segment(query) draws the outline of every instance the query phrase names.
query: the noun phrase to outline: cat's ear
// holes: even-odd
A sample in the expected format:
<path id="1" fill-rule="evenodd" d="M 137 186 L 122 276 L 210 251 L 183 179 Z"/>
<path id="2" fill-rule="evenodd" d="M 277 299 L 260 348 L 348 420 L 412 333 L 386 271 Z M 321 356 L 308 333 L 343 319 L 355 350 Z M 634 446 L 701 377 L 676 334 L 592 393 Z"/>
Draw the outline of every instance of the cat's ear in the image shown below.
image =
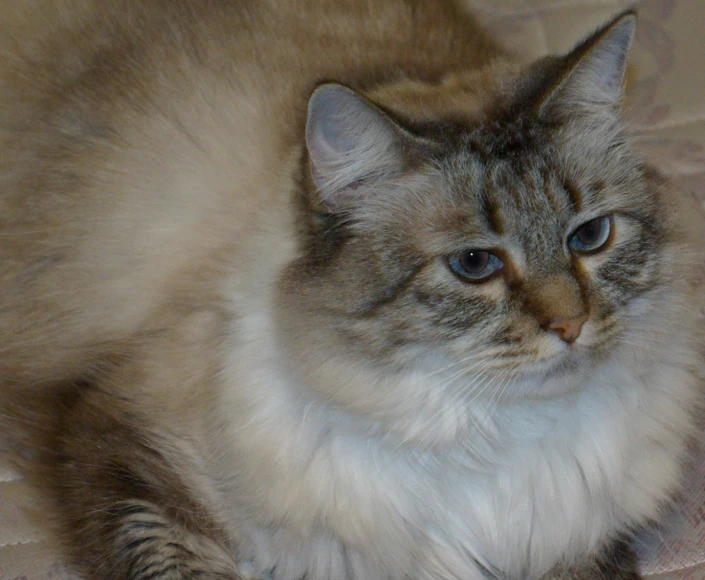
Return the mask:
<path id="1" fill-rule="evenodd" d="M 540 113 L 554 105 L 565 107 L 575 106 L 613 115 L 617 113 L 622 91 L 628 55 L 633 39 L 636 22 L 636 15 L 632 10 L 620 14 L 577 46 L 565 57 L 563 70 L 558 79 L 543 96 L 540 105 Z"/>
<path id="2" fill-rule="evenodd" d="M 338 84 L 325 84 L 316 89 L 309 100 L 306 130 L 306 144 L 308 151 L 312 176 L 323 202 L 333 211 L 345 208 L 354 197 L 356 186 L 398 174 L 404 165 L 403 142 L 405 138 L 401 130 L 383 111 L 354 91 Z"/>

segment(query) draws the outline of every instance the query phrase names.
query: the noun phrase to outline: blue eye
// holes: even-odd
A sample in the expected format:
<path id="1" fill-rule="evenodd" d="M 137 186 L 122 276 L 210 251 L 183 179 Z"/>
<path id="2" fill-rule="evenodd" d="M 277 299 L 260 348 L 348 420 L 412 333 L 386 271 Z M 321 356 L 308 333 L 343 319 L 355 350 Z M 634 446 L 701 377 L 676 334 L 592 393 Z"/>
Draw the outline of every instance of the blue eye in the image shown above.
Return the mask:
<path id="1" fill-rule="evenodd" d="M 598 251 L 605 246 L 611 237 L 612 225 L 612 216 L 603 216 L 591 220 L 581 225 L 573 234 L 570 238 L 568 244 L 571 250 L 583 253 L 590 253 Z"/>
<path id="2" fill-rule="evenodd" d="M 471 281 L 483 281 L 487 279 L 494 273 L 502 269 L 504 265 L 502 261 L 495 255 L 485 250 L 472 249 L 453 255 L 448 258 L 448 263 L 452 271 L 461 278 Z"/>

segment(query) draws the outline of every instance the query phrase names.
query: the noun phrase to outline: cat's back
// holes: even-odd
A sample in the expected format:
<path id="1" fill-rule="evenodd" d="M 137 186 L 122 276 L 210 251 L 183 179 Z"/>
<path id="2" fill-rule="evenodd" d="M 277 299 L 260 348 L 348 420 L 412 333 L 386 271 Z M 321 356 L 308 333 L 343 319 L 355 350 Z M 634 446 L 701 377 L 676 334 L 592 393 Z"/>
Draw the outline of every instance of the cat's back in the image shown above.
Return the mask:
<path id="1" fill-rule="evenodd" d="M 238 263 L 227 251 L 237 251 L 263 220 L 273 220 L 285 239 L 290 219 L 288 205 L 299 164 L 307 97 L 318 82 L 333 80 L 366 89 L 400 78 L 437 81 L 449 72 L 474 67 L 498 53 L 473 20 L 452 2 L 396 0 L 158 0 L 150 3 L 137 0 L 30 0 L 3 4 L 0 13 L 0 265 L 0 375 L 20 383 L 52 381 L 75 375 L 146 327 L 147 321 L 170 302 L 209 295 L 214 284 L 223 262 Z"/>
<path id="2" fill-rule="evenodd" d="M 114 358 L 134 335 L 144 330 L 148 320 L 181 292 L 199 293 L 200 288 L 176 289 L 181 280 L 193 279 L 194 270 L 208 270 L 207 258 L 222 246 L 218 216 L 227 216 L 233 237 L 247 218 L 247 198 L 240 194 L 240 208 L 223 205 L 235 189 L 248 130 L 242 120 L 248 104 L 241 91 L 228 90 L 228 80 L 214 82 L 230 60 L 227 50 L 214 59 L 216 29 L 205 35 L 206 17 L 216 23 L 214 2 L 50 1 L 32 0 L 26 3 L 9 3 L 0 8 L 0 90 L 0 315 L 0 375 L 9 386 L 60 381 L 83 375 L 101 359 Z M 250 155 L 250 170 L 241 176 L 244 181 L 257 169 Z"/>

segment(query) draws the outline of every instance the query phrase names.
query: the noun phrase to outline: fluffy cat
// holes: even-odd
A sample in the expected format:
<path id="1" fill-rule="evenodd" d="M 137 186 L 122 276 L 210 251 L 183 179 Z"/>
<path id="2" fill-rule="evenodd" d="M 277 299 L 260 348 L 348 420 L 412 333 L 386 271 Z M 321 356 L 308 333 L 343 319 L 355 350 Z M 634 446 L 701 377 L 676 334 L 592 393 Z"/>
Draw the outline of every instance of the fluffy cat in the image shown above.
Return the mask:
<path id="1" fill-rule="evenodd" d="M 637 155 L 619 120 L 618 104 L 636 17 L 624 12 L 565 56 L 548 57 L 526 66 L 515 63 L 458 5 L 440 0 L 34 0 L 3 5 L 0 76 L 0 364 L 4 431 L 16 443 L 18 462 L 41 491 L 67 555 L 88 579 L 218 579 L 331 580 L 638 579 L 627 540 L 634 529 L 657 518 L 677 486 L 698 395 L 698 299 L 692 284 L 701 261 L 690 247 L 700 223 L 687 227 L 679 208 L 686 199 Z"/>

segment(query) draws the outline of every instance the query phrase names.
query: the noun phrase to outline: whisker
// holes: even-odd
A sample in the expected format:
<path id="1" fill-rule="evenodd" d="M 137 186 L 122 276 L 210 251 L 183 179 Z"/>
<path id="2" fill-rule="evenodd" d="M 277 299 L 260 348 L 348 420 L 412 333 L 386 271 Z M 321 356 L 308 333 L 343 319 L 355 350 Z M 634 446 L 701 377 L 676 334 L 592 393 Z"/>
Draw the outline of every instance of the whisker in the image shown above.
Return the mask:
<path id="1" fill-rule="evenodd" d="M 483 358 L 491 355 L 491 352 L 484 348 L 471 351 L 469 355 L 457 361 L 450 363 L 450 364 L 430 372 L 423 378 L 429 378 L 463 364 L 468 361 L 479 356 L 479 357 Z M 499 341 L 490 342 L 488 346 L 495 346 Z"/>

